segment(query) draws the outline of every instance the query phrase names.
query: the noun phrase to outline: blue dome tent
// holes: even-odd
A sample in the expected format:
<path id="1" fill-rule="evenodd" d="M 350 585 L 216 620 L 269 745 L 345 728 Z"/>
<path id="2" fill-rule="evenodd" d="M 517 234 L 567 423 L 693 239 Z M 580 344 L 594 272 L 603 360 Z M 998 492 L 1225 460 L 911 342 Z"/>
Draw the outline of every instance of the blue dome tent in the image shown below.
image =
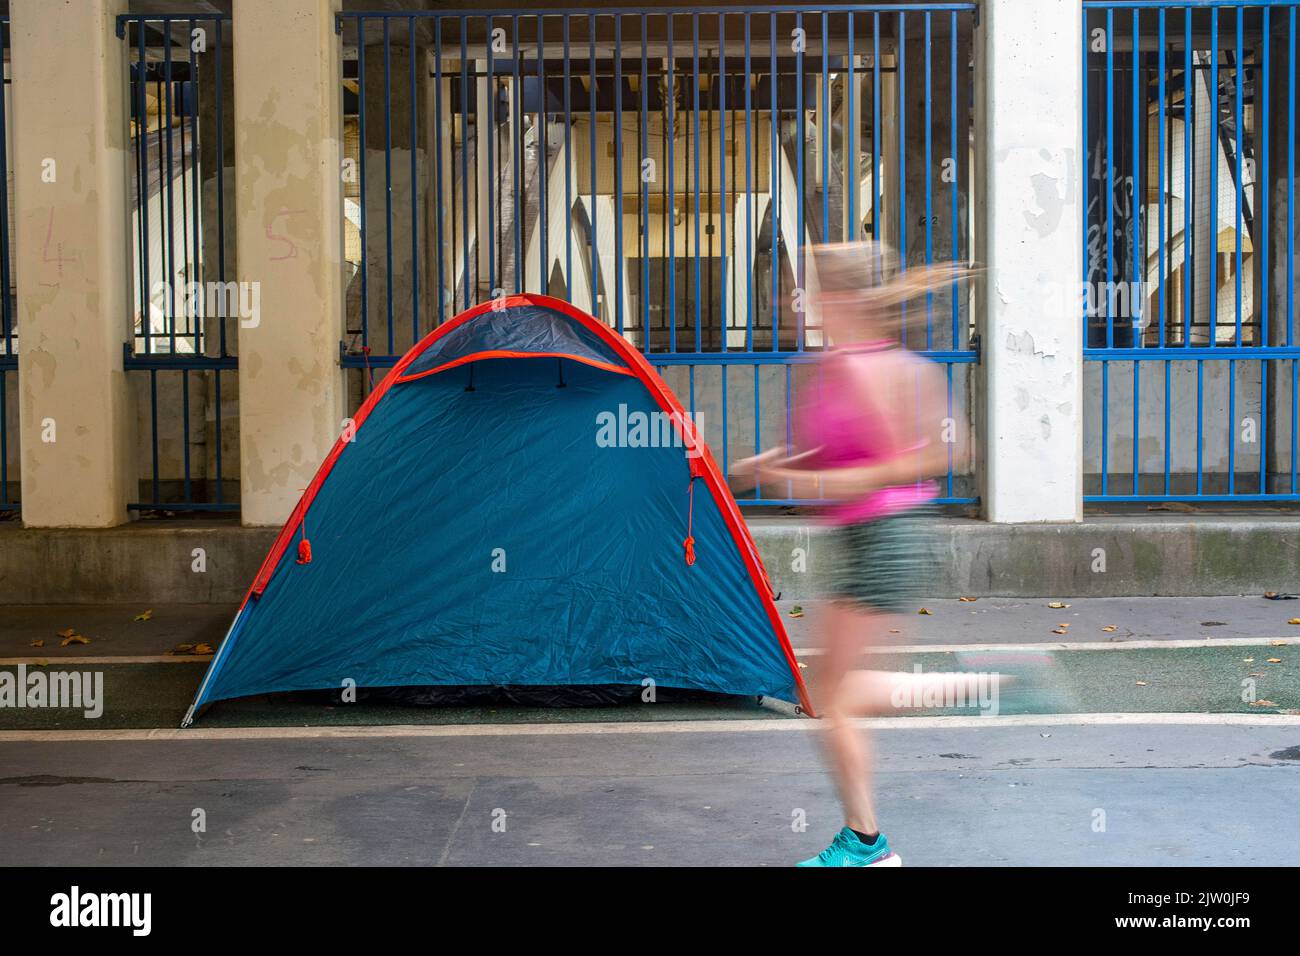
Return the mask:
<path id="1" fill-rule="evenodd" d="M 760 557 L 722 476 L 677 399 L 641 354 L 613 330 L 560 299 L 518 294 L 473 308 L 440 326 L 408 351 L 360 408 L 304 493 L 265 558 L 183 721 L 214 701 L 267 693 L 359 687 L 577 687 L 628 685 L 767 696 L 810 706 Z"/>

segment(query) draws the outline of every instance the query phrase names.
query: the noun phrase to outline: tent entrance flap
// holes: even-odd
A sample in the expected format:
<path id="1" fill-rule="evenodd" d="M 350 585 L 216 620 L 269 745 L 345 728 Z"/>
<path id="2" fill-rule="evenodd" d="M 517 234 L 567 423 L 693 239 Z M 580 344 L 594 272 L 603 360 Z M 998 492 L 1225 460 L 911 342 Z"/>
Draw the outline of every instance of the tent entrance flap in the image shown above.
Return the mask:
<path id="1" fill-rule="evenodd" d="M 399 384 L 416 380 L 475 362 L 496 359 L 532 359 L 549 358 L 560 362 L 568 360 L 618 374 L 633 375 L 632 371 L 624 366 L 598 360 L 586 355 L 552 352 L 533 352 L 500 349 L 475 352 L 450 360 L 443 364 L 422 371 L 405 374 L 396 380 Z"/>
<path id="2" fill-rule="evenodd" d="M 497 352 L 519 358 L 526 355 L 565 356 L 599 367 L 628 370 L 626 362 L 596 333 L 550 308 L 529 303 L 510 307 L 490 308 L 470 320 L 454 319 L 444 326 L 448 331 L 432 342 L 412 360 L 401 377 L 411 379 L 474 356 L 490 356 Z"/>

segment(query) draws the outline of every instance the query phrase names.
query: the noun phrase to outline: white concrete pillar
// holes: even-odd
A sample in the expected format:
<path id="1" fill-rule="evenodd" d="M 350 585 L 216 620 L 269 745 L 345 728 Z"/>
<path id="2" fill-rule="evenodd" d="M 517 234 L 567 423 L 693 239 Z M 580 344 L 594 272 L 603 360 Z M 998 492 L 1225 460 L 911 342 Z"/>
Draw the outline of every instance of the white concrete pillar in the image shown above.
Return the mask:
<path id="1" fill-rule="evenodd" d="M 986 517 L 995 522 L 1074 522 L 1082 518 L 1082 313 L 1078 293 L 1082 266 L 1080 192 L 1082 23 L 1076 0 L 984 0 L 977 32 L 977 148 L 983 209 L 977 259 L 987 271 L 979 285 L 984 378 L 982 428 L 984 447 L 981 494 Z"/>
<path id="2" fill-rule="evenodd" d="M 339 359 L 343 309 L 341 62 L 334 17 L 341 0 L 234 0 L 234 27 L 238 268 L 241 281 L 260 285 L 260 311 L 239 328 L 241 416 L 241 509 L 245 525 L 282 524 L 342 429 L 344 385 Z"/>
<path id="3" fill-rule="evenodd" d="M 880 78 L 882 112 L 887 118 L 892 109 L 894 121 L 879 118 L 875 121 L 881 123 L 879 166 L 880 184 L 879 192 L 880 209 L 876 214 L 881 222 L 880 237 L 896 250 L 899 246 L 901 231 L 900 227 L 899 152 L 899 125 L 897 121 L 905 105 L 900 97 L 897 68 L 902 59 L 902 51 L 898 51 L 891 57 L 882 53 L 882 65 L 894 67 L 886 73 L 883 69 Z"/>
<path id="4" fill-rule="evenodd" d="M 747 278 L 753 271 L 753 264 L 759 252 L 757 244 L 751 241 L 751 235 L 756 235 L 758 225 L 764 221 L 770 199 L 767 193 L 747 193 L 739 189 L 733 201 L 731 221 L 735 223 L 735 257 L 729 257 L 727 266 L 729 282 L 733 276 L 735 280 L 728 293 L 727 343 L 730 348 L 744 348 L 747 337 L 751 292 L 757 301 L 759 290 L 756 286 L 757 277 Z M 760 319 L 756 304 L 755 326 Z"/>
<path id="5" fill-rule="evenodd" d="M 564 185 L 564 165 L 569 164 L 571 178 L 573 174 L 570 151 L 565 150 L 562 141 L 555 159 L 546 176 L 546 194 L 540 199 L 546 203 L 546 224 L 547 262 L 543 266 L 541 254 L 542 229 L 540 217 L 535 220 L 527 237 L 524 259 L 524 281 L 526 290 L 548 292 L 551 275 L 557 270 L 562 278 L 567 278 L 567 261 L 566 246 L 573 228 L 573 210 L 567 206 Z M 590 299 L 590 281 L 580 263 L 579 244 L 576 236 L 572 244 L 574 269 L 573 290 L 573 302 L 580 308 L 585 308 L 580 302 Z M 534 180 L 537 192 L 541 191 L 541 176 Z M 580 286 L 584 281 L 588 284 L 585 292 Z M 577 201 L 571 189 L 569 199 Z"/>
<path id="6" fill-rule="evenodd" d="M 115 17 L 127 10 L 126 0 L 85 0 L 77 4 L 16 0 L 11 4 L 12 112 L 14 146 L 19 387 L 23 521 L 29 526 L 111 526 L 128 521 L 127 503 L 135 497 L 132 413 L 123 365 L 123 346 L 130 336 L 130 251 L 129 132 L 125 113 L 127 72 L 123 41 L 117 38 Z"/>
<path id="7" fill-rule="evenodd" d="M 862 237 L 861 218 L 867 209 L 860 200 L 863 192 L 861 170 L 863 147 L 862 121 L 863 117 L 863 97 L 867 90 L 865 81 L 868 74 L 863 68 L 863 58 L 855 55 L 852 59 L 853 73 L 852 83 L 847 72 L 843 75 L 843 106 L 845 155 L 842 210 L 843 224 L 843 235 L 847 241 L 853 241 Z M 858 200 L 856 206 L 858 221 L 854 221 L 851 215 L 854 211 L 853 196 L 856 192 Z M 851 109 L 848 101 L 852 98 Z"/>

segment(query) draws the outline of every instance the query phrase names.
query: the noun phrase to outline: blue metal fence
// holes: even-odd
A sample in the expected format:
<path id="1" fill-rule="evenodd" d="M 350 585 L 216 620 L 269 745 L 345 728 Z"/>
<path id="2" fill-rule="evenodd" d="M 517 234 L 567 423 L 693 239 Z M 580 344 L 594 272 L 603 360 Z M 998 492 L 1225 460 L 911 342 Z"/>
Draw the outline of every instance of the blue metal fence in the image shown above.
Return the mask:
<path id="1" fill-rule="evenodd" d="M 1085 501 L 1300 501 L 1297 479 L 1297 372 L 1300 350 L 1295 344 L 1294 229 L 1296 3 L 1278 2 L 1084 0 L 1083 132 L 1085 365 L 1088 400 Z"/>
<path id="2" fill-rule="evenodd" d="M 0 17 L 0 119 L 0 515 L 19 512 L 19 484 L 14 466 L 18 461 L 17 349 L 18 345 L 12 259 L 9 190 L 11 163 L 8 129 L 10 74 L 10 26 L 8 14 Z"/>
<path id="3" fill-rule="evenodd" d="M 238 506 L 236 466 L 229 460 L 236 449 L 238 419 L 232 408 L 237 372 L 235 325 L 241 288 L 227 278 L 227 263 L 233 264 L 233 231 L 227 221 L 225 167 L 233 146 L 233 130 L 227 127 L 231 66 L 224 52 L 231 28 L 229 15 L 198 13 L 161 16 L 128 14 L 117 18 L 117 34 L 127 46 L 130 74 L 130 115 L 133 157 L 135 310 L 133 339 L 125 345 L 125 364 L 137 399 L 142 458 L 140 499 L 129 506 L 144 513 L 236 510 Z"/>
<path id="4" fill-rule="evenodd" d="M 518 291 L 540 291 L 568 299 L 626 335 L 681 395 L 719 459 L 729 460 L 793 437 L 792 396 L 825 344 L 815 314 L 804 310 L 803 289 L 815 284 L 809 244 L 871 236 L 895 244 L 910 264 L 969 258 L 973 233 L 970 152 L 974 4 L 812 6 L 344 13 L 337 18 L 344 51 L 348 326 L 340 360 L 352 373 L 353 403 L 426 331 L 481 300 Z M 979 357 L 966 293 L 955 288 L 914 307 L 904 333 L 908 344 L 946 366 L 952 415 L 968 416 L 970 370 Z M 975 502 L 970 476 L 948 472 L 943 501 Z M 799 505 L 788 488 L 762 486 L 742 504 Z"/>

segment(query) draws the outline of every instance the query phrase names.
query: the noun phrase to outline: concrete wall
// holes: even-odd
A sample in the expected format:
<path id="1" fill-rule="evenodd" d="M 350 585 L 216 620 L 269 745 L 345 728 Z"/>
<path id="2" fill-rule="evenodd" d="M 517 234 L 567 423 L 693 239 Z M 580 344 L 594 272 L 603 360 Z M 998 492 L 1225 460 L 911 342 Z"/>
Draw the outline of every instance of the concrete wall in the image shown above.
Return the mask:
<path id="1" fill-rule="evenodd" d="M 934 544 L 937 577 L 926 592 L 937 599 L 964 596 L 1052 597 L 1259 594 L 1267 590 L 1294 591 L 1300 575 L 1300 516 L 1220 518 L 1145 516 L 1090 518 L 1079 524 L 995 525 L 973 519 L 946 519 L 937 523 Z M 211 524 L 157 520 L 106 530 L 35 530 L 0 523 L 0 604 L 154 603 L 239 603 L 275 537 L 275 529 L 242 528 L 233 523 Z M 788 601 L 815 599 L 820 593 L 825 531 L 808 522 L 790 518 L 757 518 L 749 522 L 774 587 Z M 196 549 L 203 549 L 204 571 L 196 571 Z"/>

